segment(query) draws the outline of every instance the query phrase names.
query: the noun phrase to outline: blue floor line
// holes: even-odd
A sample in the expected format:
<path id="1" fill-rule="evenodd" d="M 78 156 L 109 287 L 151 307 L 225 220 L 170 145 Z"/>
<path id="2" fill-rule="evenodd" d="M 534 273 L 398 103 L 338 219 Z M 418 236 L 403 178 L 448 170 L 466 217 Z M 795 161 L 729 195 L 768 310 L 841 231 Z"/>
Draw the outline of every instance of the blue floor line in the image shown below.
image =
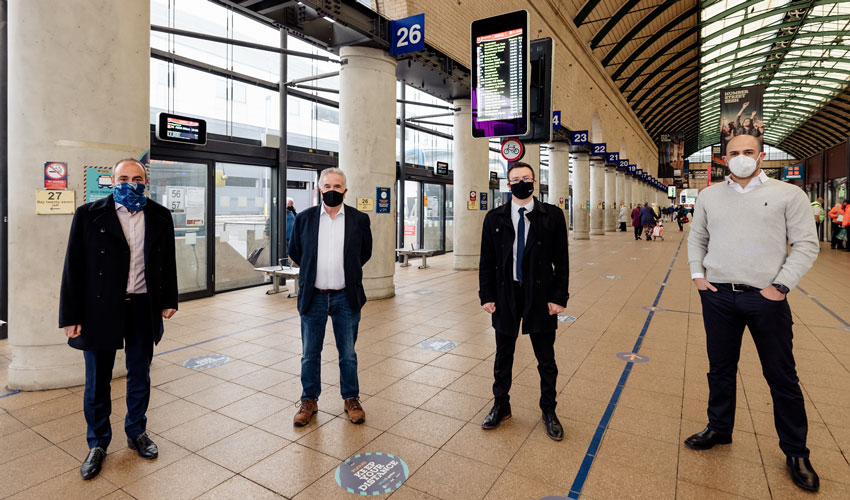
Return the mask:
<path id="1" fill-rule="evenodd" d="M 807 296 L 814 302 L 831 315 L 846 327 L 850 327 L 850 324 L 837 314 L 827 307 L 816 298 L 808 293 L 802 287 L 798 286 L 796 287 Z"/>
<path id="2" fill-rule="evenodd" d="M 18 394 L 22 391 L 17 391 L 11 392 L 6 394 L 0 395 L 0 399 Z"/>
<path id="3" fill-rule="evenodd" d="M 583 487 L 609 424 L 632 369 L 634 363 L 629 360 L 624 368 L 620 378 L 603 415 L 599 423 L 572 485 L 567 498 L 578 499 L 581 494 Z M 632 352 L 638 353 L 649 327 L 655 311 L 649 311 L 645 322 L 641 330 Z M 672 270 L 673 265 L 678 257 L 684 239 L 683 235 L 663 282 L 666 283 Z M 661 285 L 652 306 L 657 307 L 665 286 Z"/>
<path id="4" fill-rule="evenodd" d="M 299 317 L 299 315 L 295 315 L 287 318 L 249 328 L 203 341 L 162 352 L 154 355 L 156 357 L 193 347 L 239 334 L 259 328 L 261 328 L 290 320 Z"/>

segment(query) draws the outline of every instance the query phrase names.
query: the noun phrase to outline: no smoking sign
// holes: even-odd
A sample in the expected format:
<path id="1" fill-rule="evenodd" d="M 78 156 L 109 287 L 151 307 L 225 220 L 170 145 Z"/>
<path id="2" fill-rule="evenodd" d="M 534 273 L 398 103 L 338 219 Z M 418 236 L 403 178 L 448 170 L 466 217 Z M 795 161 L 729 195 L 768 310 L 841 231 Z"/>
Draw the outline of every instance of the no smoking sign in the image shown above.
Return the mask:
<path id="1" fill-rule="evenodd" d="M 68 173 L 67 164 L 64 162 L 45 162 L 44 167 L 44 188 L 48 190 L 64 190 L 68 188 L 67 177 Z"/>

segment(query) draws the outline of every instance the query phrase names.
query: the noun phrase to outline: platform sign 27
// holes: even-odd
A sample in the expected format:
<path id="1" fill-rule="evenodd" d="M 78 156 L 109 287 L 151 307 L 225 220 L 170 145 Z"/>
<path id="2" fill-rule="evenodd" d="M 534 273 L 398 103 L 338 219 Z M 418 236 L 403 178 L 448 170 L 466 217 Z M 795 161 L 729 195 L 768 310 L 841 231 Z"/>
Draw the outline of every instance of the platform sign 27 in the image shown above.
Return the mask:
<path id="1" fill-rule="evenodd" d="M 390 21 L 391 40 L 390 53 L 392 56 L 424 50 L 425 46 L 424 33 L 424 13 L 398 20 Z"/>

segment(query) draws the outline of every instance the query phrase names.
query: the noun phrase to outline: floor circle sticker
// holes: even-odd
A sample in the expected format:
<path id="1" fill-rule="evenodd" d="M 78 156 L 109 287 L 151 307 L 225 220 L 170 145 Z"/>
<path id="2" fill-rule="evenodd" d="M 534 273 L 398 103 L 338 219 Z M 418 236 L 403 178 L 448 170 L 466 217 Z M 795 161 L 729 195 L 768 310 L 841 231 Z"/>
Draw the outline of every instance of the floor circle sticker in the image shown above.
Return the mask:
<path id="1" fill-rule="evenodd" d="M 336 483 L 343 489 L 350 493 L 360 495 L 377 495 L 389 493 L 399 488 L 409 475 L 408 465 L 401 459 L 390 454 L 377 452 L 379 453 L 370 453 L 358 454 L 347 459 L 337 467 L 335 474 Z"/>
<path id="2" fill-rule="evenodd" d="M 203 370 L 219 366 L 226 363 L 231 359 L 227 356 L 222 354 L 205 354 L 188 359 L 183 364 L 184 367 L 196 370 Z"/>

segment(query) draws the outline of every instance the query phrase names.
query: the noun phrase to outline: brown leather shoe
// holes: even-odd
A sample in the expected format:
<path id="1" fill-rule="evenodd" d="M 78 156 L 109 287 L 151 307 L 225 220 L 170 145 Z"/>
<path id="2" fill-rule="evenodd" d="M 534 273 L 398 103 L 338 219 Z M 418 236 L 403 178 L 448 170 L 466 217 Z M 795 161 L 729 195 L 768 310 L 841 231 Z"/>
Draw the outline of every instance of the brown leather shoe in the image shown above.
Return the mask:
<path id="1" fill-rule="evenodd" d="M 295 405 L 299 408 L 293 420 L 293 425 L 297 427 L 302 427 L 308 424 L 311 420 L 313 415 L 317 413 L 318 406 L 316 401 L 308 399 L 304 399 Z"/>
<path id="2" fill-rule="evenodd" d="M 365 420 L 365 413 L 358 398 L 349 398 L 344 401 L 345 411 L 350 421 L 355 424 L 362 424 Z"/>

